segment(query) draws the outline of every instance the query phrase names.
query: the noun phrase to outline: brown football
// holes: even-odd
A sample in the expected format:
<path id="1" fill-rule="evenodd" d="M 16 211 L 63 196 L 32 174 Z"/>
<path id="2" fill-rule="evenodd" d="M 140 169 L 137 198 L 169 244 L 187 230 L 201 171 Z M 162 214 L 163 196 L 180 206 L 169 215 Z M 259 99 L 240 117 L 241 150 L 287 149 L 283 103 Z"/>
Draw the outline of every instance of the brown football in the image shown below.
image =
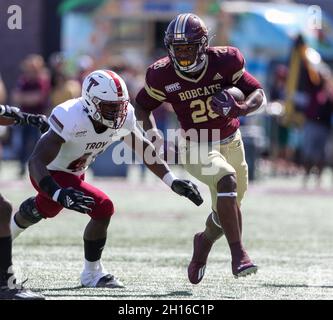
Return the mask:
<path id="1" fill-rule="evenodd" d="M 5 117 L 1 117 L 0 115 L 0 125 L 5 126 L 14 124 L 14 119 Z"/>
<path id="2" fill-rule="evenodd" d="M 227 87 L 223 87 L 221 91 L 218 92 L 214 95 L 221 101 L 225 101 L 225 96 L 223 95 L 223 91 L 226 90 L 234 97 L 237 102 L 242 102 L 245 100 L 245 96 L 243 92 L 238 88 L 234 86 L 225 86 Z"/>

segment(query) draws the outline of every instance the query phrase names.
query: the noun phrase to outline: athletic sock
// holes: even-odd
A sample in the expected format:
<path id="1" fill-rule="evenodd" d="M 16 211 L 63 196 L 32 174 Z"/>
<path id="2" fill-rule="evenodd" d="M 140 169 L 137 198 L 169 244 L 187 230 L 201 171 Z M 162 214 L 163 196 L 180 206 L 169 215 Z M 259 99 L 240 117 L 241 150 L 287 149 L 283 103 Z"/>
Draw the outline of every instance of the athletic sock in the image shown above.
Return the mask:
<path id="1" fill-rule="evenodd" d="M 13 215 L 13 216 L 10 223 L 10 228 L 11 232 L 12 240 L 15 240 L 26 228 L 19 225 L 16 220 L 15 215 Z"/>
<path id="2" fill-rule="evenodd" d="M 84 249 L 85 259 L 90 262 L 92 262 L 100 260 L 106 242 L 106 238 L 102 238 L 104 239 L 92 240 L 88 240 L 84 239 Z"/>

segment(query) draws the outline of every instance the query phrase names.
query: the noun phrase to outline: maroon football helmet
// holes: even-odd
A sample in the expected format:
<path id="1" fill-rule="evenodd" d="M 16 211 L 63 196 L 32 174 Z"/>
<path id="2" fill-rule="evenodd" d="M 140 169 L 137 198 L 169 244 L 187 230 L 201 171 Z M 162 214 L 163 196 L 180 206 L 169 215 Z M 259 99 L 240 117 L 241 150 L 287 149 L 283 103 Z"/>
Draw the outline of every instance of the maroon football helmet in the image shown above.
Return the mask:
<path id="1" fill-rule="evenodd" d="M 165 35 L 164 42 L 171 60 L 176 68 L 180 71 L 185 72 L 196 72 L 203 68 L 206 58 L 206 50 L 208 46 L 208 30 L 203 21 L 197 16 L 191 13 L 177 15 L 169 24 Z"/>

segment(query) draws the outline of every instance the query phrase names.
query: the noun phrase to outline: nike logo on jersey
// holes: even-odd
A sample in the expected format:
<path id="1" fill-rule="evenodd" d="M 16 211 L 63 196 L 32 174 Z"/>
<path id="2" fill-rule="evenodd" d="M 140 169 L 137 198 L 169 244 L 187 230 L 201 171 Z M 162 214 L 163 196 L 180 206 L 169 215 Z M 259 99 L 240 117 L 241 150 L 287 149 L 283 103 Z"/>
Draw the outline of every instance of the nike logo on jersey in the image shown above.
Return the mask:
<path id="1" fill-rule="evenodd" d="M 219 80 L 223 79 L 223 75 L 222 77 L 220 73 L 216 73 L 216 74 L 213 79 L 214 80 Z"/>
<path id="2" fill-rule="evenodd" d="M 109 143 L 107 142 L 97 142 L 99 143 L 94 142 L 92 143 L 87 143 L 86 146 L 85 150 L 90 150 L 103 148 Z"/>

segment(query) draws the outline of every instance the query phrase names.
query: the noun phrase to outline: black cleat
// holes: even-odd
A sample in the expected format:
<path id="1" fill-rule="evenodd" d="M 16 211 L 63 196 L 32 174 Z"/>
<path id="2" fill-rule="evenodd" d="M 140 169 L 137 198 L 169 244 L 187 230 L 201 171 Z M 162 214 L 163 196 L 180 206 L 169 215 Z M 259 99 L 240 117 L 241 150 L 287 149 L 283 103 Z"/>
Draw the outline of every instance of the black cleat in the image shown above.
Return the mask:
<path id="1" fill-rule="evenodd" d="M 11 289 L 7 287 L 1 287 L 0 290 L 0 300 L 45 300 L 44 296 L 33 292 L 29 290 L 22 287 L 23 288 L 17 288 Z"/>
<path id="2" fill-rule="evenodd" d="M 116 278 L 112 275 L 111 274 L 107 274 L 100 279 L 96 285 L 96 287 L 103 288 L 123 288 L 125 287 L 121 281 Z"/>

